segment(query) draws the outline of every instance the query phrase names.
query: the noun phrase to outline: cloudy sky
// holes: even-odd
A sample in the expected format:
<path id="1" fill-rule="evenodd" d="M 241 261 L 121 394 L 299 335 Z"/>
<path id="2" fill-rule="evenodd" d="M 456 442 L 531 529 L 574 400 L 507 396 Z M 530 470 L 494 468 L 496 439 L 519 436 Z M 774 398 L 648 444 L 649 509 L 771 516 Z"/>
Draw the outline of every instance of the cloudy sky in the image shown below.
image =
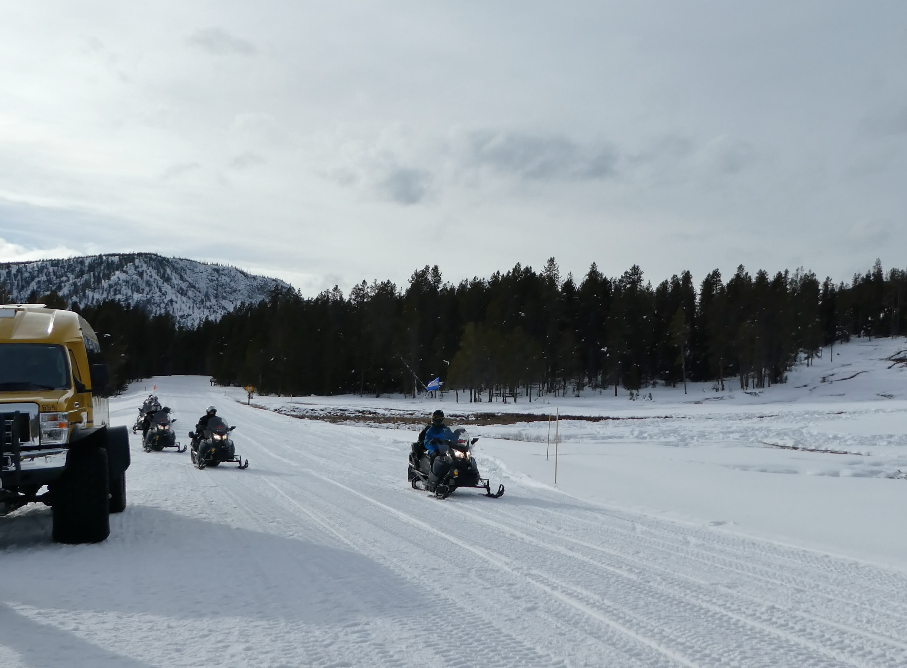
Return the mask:
<path id="1" fill-rule="evenodd" d="M 713 267 L 729 276 L 739 264 L 771 271 L 802 266 L 842 281 L 881 258 L 884 267 L 907 267 L 907 2 L 685 1 L 386 0 L 147 2 L 49 0 L 2 3 L 0 26 L 0 261 L 127 250 L 148 251 L 234 265 L 287 279 L 309 296 L 331 285 L 389 278 L 403 286 L 416 267 L 437 263 L 448 280 L 487 275 L 520 262 L 539 269 L 550 255 L 579 278 L 594 260 L 610 276 L 638 263 L 654 283 L 689 268 L 698 282 Z"/>

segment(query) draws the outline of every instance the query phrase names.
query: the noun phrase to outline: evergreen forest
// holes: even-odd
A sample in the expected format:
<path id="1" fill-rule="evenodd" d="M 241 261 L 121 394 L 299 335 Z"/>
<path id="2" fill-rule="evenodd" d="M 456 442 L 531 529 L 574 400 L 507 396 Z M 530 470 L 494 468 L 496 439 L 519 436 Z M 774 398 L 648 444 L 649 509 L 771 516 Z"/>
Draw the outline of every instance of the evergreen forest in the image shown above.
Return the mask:
<path id="1" fill-rule="evenodd" d="M 907 272 L 895 268 L 884 273 L 880 262 L 848 283 L 820 280 L 810 271 L 748 273 L 741 265 L 727 280 L 715 269 L 697 284 L 688 270 L 653 286 L 636 264 L 615 278 L 604 275 L 594 263 L 581 280 L 562 276 L 553 257 L 540 272 L 518 264 L 508 271 L 453 284 L 444 281 L 438 266 L 415 270 L 404 288 L 388 281 L 357 284 L 346 296 L 337 287 L 308 299 L 290 287 L 275 287 L 261 303 L 242 305 L 216 322 L 207 320 L 194 328 L 180 327 L 172 315 L 155 315 L 113 300 L 86 307 L 66 303 L 53 291 L 35 301 L 80 311 L 102 337 L 103 355 L 118 385 L 154 375 L 202 374 L 224 385 L 253 385 L 257 392 L 281 395 L 419 393 L 428 381 L 438 376 L 459 401 L 530 401 L 544 394 L 568 395 L 585 390 L 637 392 L 658 383 L 676 386 L 687 381 L 713 381 L 718 391 L 733 383 L 745 390 L 783 383 L 795 362 L 810 364 L 850 337 L 886 337 L 907 334 Z M 0 304 L 9 298 L 0 284 Z"/>

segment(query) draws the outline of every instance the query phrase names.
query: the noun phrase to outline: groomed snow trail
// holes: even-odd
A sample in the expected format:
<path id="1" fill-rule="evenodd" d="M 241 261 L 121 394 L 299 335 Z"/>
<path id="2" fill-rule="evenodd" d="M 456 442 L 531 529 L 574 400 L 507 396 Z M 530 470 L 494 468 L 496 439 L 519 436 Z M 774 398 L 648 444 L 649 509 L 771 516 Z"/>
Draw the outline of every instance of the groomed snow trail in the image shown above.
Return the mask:
<path id="1" fill-rule="evenodd" d="M 717 528 L 698 528 L 589 504 L 551 490 L 505 478 L 507 494 L 495 501 L 465 490 L 442 502 L 410 489 L 404 476 L 410 433 L 299 420 L 237 404 L 199 378 L 157 379 L 157 394 L 178 413 L 181 440 L 210 403 L 235 429 L 236 450 L 251 461 L 248 471 L 229 466 L 198 471 L 190 466 L 188 453 L 142 453 L 134 436 L 128 511 L 112 518 L 112 537 L 100 546 L 58 546 L 50 542 L 50 509 L 33 507 L 0 519 L 0 554 L 6 575 L 0 593 L 0 666 L 483 666 L 825 666 L 894 667 L 907 665 L 907 576 L 898 571 L 734 535 Z M 140 387 L 112 404 L 113 422 L 131 425 L 141 394 Z"/>

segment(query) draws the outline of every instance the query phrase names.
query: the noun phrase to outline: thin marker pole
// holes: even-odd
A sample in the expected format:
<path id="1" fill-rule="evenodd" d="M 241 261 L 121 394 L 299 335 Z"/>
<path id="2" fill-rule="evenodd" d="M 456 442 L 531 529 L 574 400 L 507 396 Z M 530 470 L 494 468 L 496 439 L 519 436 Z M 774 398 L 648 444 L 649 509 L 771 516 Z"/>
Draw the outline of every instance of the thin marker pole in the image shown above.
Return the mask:
<path id="1" fill-rule="evenodd" d="M 556 486 L 557 482 L 558 458 L 559 432 L 559 408 L 557 408 L 556 411 L 555 439 L 556 454 L 555 455 L 555 464 L 554 483 Z"/>
<path id="2" fill-rule="evenodd" d="M 550 415 L 549 413 L 548 420 L 548 433 L 546 449 L 546 461 L 550 460 L 549 459 L 550 443 L 550 432 L 551 422 Z"/>

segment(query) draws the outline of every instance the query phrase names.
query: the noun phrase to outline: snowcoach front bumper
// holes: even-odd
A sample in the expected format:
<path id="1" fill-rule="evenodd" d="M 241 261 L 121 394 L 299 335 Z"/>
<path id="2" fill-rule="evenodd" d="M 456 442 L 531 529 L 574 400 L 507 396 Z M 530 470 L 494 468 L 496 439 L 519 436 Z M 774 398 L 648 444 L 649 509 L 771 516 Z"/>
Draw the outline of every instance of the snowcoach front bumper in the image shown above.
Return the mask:
<path id="1" fill-rule="evenodd" d="M 21 487 L 32 487 L 45 485 L 61 476 L 66 466 L 67 448 L 59 446 L 45 447 L 30 444 L 27 428 L 28 413 L 14 412 L 0 413 L 0 489 L 17 489 Z"/>

